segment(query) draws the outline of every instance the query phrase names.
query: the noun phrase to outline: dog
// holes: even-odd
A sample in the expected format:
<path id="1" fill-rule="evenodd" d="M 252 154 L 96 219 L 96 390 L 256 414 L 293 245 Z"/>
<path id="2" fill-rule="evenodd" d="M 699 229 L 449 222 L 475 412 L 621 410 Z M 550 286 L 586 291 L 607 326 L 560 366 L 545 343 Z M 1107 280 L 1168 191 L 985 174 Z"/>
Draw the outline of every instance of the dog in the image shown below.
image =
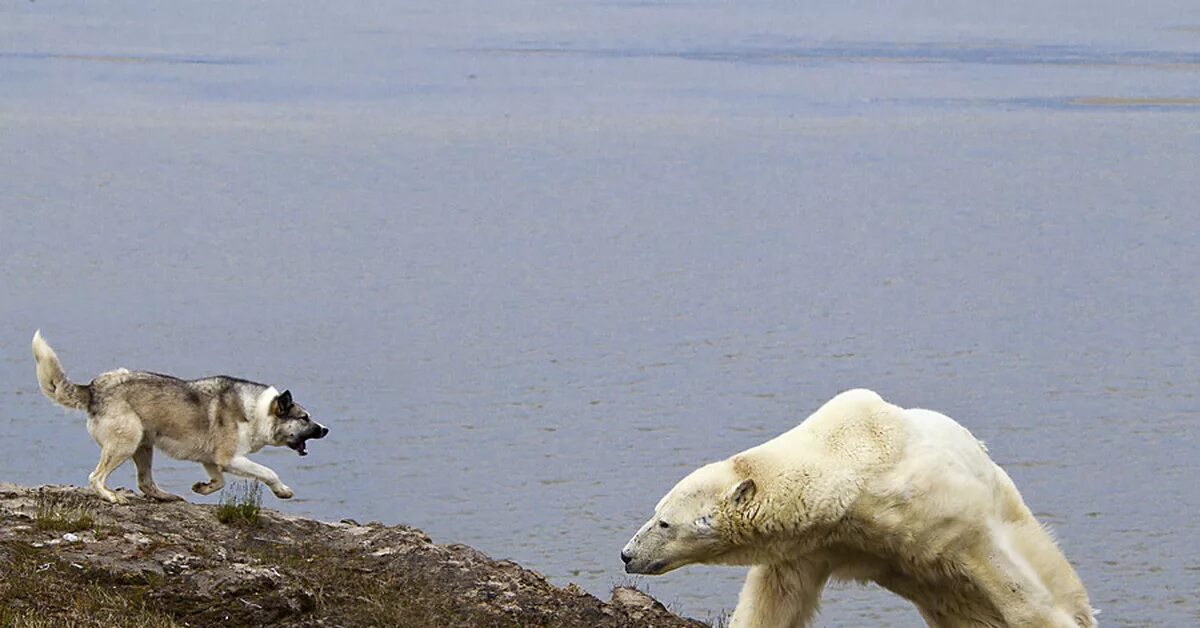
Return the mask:
<path id="1" fill-rule="evenodd" d="M 289 499 L 295 494 L 274 471 L 247 458 L 267 445 L 287 447 L 306 456 L 306 440 L 325 438 L 330 429 L 314 421 L 303 407 L 293 401 L 290 391 L 278 392 L 275 387 L 227 376 L 214 376 L 189 381 L 157 373 L 118 369 L 100 374 L 86 386 L 69 381 L 57 356 L 38 330 L 34 335 L 32 345 L 40 389 L 49 399 L 67 408 L 87 412 L 87 430 L 101 449 L 100 460 L 89 478 L 89 485 L 101 498 L 122 505 L 127 499 L 106 487 L 107 477 L 130 457 L 136 465 L 138 487 L 145 496 L 156 501 L 177 501 L 183 498 L 160 490 L 153 480 L 151 467 L 155 446 L 174 458 L 201 463 L 210 480 L 193 484 L 192 491 L 205 496 L 219 490 L 225 485 L 224 472 L 261 481 L 280 499 Z"/>

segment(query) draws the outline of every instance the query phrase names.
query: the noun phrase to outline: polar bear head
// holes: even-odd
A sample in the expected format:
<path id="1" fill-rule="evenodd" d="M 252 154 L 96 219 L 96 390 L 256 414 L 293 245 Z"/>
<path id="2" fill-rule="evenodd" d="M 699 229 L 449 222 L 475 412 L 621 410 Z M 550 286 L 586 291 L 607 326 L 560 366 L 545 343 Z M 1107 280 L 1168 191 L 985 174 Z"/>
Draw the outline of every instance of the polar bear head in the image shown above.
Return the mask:
<path id="1" fill-rule="evenodd" d="M 627 573 L 656 575 L 665 573 L 686 565 L 701 562 L 721 562 L 721 557 L 734 551 L 739 547 L 748 520 L 753 518 L 756 484 L 733 459 L 710 464 L 696 470 L 683 479 L 659 501 L 654 514 L 638 531 L 623 549 L 621 555 Z"/>

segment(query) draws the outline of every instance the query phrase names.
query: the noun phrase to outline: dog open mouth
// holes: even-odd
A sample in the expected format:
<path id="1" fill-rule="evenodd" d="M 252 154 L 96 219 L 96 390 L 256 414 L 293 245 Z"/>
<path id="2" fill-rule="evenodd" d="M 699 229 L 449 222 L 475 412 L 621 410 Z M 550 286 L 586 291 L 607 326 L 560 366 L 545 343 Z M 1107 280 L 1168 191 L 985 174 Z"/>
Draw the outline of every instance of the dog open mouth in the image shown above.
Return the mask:
<path id="1" fill-rule="evenodd" d="M 320 439 L 325 437 L 329 433 L 329 429 L 314 422 L 310 428 L 292 436 L 286 445 L 302 456 L 307 455 L 306 446 L 306 441 L 312 439 Z"/>

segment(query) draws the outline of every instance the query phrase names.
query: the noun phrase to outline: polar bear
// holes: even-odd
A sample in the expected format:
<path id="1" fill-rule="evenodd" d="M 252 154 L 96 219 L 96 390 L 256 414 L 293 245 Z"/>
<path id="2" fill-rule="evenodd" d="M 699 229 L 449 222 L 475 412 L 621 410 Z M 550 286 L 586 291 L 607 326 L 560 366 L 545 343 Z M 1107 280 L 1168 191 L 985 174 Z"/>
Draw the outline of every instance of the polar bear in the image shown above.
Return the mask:
<path id="1" fill-rule="evenodd" d="M 838 394 L 791 431 L 722 461 L 703 466 L 680 481 L 657 505 L 653 517 L 643 525 L 620 553 L 628 573 L 658 575 L 695 562 L 751 566 L 729 625 L 733 628 L 802 628 L 810 625 L 827 580 L 874 582 L 914 603 L 930 627 L 1035 627 L 1088 628 L 1096 625 L 1086 590 L 1048 532 L 1035 519 L 1007 474 L 988 457 L 985 446 L 951 418 L 930 410 L 897 408 L 870 390 L 858 389 Z"/>

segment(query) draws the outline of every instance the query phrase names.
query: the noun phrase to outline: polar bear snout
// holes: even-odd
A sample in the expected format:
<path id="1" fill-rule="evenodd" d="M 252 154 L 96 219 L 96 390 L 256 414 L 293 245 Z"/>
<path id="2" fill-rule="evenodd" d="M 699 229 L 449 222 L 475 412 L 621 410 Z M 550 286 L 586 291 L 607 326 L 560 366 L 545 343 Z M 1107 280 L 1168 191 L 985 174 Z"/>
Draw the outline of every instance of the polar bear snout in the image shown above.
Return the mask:
<path id="1" fill-rule="evenodd" d="M 656 516 L 644 524 L 620 552 L 626 573 L 644 575 L 660 575 L 696 561 L 693 552 L 699 541 L 688 527 L 669 523 L 664 519 Z"/>
<path id="2" fill-rule="evenodd" d="M 666 563 L 663 561 L 650 561 L 628 553 L 624 549 L 621 553 L 621 558 L 625 565 L 625 572 L 629 574 L 644 575 L 659 575 L 665 572 Z"/>
<path id="3" fill-rule="evenodd" d="M 648 562 L 644 560 L 639 560 L 623 549 L 620 555 L 625 567 L 625 572 L 629 574 L 648 575 L 656 575 L 661 572 L 663 565 L 661 562 Z"/>
<path id="4" fill-rule="evenodd" d="M 643 538 L 650 524 L 646 524 L 625 546 L 619 553 L 626 573 L 633 574 L 651 575 L 660 573 L 663 566 L 662 561 L 655 561 L 646 555 L 654 552 L 647 552 L 645 547 L 641 547 Z"/>
<path id="5" fill-rule="evenodd" d="M 634 545 L 636 540 L 636 536 L 621 549 L 620 556 L 623 563 L 626 573 L 641 573 L 638 570 L 641 561 L 636 561 Z"/>
<path id="6" fill-rule="evenodd" d="M 635 563 L 631 562 L 626 564 L 625 569 L 625 573 L 632 575 L 660 575 L 665 573 L 664 565 L 660 562 L 653 563 L 646 565 L 643 563 Z"/>

